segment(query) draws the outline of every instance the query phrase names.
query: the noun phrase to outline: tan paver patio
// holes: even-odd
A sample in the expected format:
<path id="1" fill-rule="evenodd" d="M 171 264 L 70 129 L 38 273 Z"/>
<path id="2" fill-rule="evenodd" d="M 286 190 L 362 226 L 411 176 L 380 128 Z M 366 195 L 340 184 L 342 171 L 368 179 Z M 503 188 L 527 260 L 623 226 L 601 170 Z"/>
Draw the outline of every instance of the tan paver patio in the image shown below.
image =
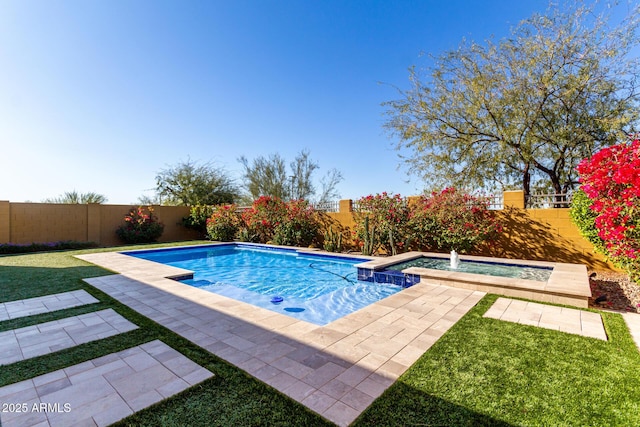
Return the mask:
<path id="1" fill-rule="evenodd" d="M 88 426 L 106 426 L 142 409 L 184 390 L 214 375 L 159 340 L 151 342 L 7 386 L 0 388 L 0 402 L 20 405 L 8 406 L 0 415 L 0 423 L 3 427 Z"/>
<path id="2" fill-rule="evenodd" d="M 0 365 L 5 365 L 30 358 L 47 354 L 88 342 L 104 338 L 139 328 L 111 309 L 94 312 L 7 331 L 0 332 Z"/>
<path id="3" fill-rule="evenodd" d="M 490 309 L 485 313 L 483 317 L 491 318 L 550 329 L 605 340 L 607 337 L 600 314 L 571 308 L 553 306 L 501 297 L 497 299 Z"/>
<path id="4" fill-rule="evenodd" d="M 186 271 L 115 253 L 84 254 L 80 258 L 123 274 L 85 279 L 89 283 L 137 311 L 235 365 L 339 425 L 348 425 L 484 296 L 484 292 L 421 283 L 324 326 L 319 326 L 170 280 L 165 277 L 183 275 Z"/>
<path id="5" fill-rule="evenodd" d="M 84 290 L 77 290 L 75 291 L 67 292 L 20 300 L 0 303 L 0 321 L 1 321 L 38 314 L 100 302 Z"/>

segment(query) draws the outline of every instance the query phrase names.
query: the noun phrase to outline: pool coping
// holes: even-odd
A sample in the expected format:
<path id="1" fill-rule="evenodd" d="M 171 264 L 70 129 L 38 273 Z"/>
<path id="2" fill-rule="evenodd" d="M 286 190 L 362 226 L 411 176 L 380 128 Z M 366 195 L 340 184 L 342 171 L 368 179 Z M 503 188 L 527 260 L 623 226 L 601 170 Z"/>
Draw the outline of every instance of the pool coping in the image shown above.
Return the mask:
<path id="1" fill-rule="evenodd" d="M 184 275 L 185 270 L 113 252 L 80 255 L 76 257 L 121 274 L 91 278 L 84 280 L 135 310 L 244 370 L 338 425 L 348 425 L 484 296 L 484 292 L 426 283 L 420 283 L 370 305 L 324 326 L 320 326 L 186 285 L 169 278 Z"/>
<path id="2" fill-rule="evenodd" d="M 592 296 L 586 266 L 581 264 L 558 263 L 554 262 L 530 260 L 518 260 L 503 258 L 464 255 L 460 255 L 460 260 L 477 261 L 482 262 L 552 268 L 552 273 L 546 282 L 540 281 L 493 276 L 454 271 L 447 271 L 416 267 L 412 267 L 402 270 L 403 273 L 420 276 L 421 281 L 428 283 L 440 284 L 462 288 L 476 290 L 512 297 L 524 298 L 536 301 L 575 306 L 582 308 L 588 308 L 588 300 Z M 360 269 L 381 270 L 388 266 L 424 256 L 429 257 L 447 259 L 450 255 L 439 253 L 413 251 L 397 255 L 373 260 L 356 265 Z"/>

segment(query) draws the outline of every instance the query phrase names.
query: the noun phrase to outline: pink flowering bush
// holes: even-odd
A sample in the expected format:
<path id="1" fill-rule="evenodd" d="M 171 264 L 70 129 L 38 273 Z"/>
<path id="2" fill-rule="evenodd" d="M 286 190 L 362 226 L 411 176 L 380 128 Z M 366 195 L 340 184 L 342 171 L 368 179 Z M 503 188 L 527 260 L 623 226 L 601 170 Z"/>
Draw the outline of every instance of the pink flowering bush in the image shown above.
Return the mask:
<path id="1" fill-rule="evenodd" d="M 356 222 L 355 233 L 355 242 L 365 254 L 372 254 L 381 248 L 389 255 L 406 250 L 407 242 L 407 221 L 409 217 L 409 208 L 404 198 L 398 194 L 391 194 L 383 193 L 360 198 L 357 202 L 359 207 L 354 217 Z"/>
<path id="2" fill-rule="evenodd" d="M 116 231 L 117 236 L 126 243 L 146 243 L 155 242 L 162 234 L 165 226 L 157 220 L 159 219 L 153 213 L 153 208 L 150 206 L 146 208 L 141 206 L 133 209 L 124 217 L 125 224 L 119 227 Z"/>
<path id="3" fill-rule="evenodd" d="M 269 196 L 262 196 L 253 202 L 252 206 L 241 214 L 237 212 L 237 205 L 218 206 L 207 221 L 207 229 L 209 237 L 213 240 L 228 241 L 238 238 L 243 241 L 298 246 L 308 246 L 316 238 L 320 226 L 316 210 L 305 200 L 296 200 L 285 203 L 280 198 Z"/>
<path id="4" fill-rule="evenodd" d="M 242 213 L 242 218 L 246 234 L 252 236 L 251 240 L 263 243 L 271 241 L 273 237 L 275 228 L 280 224 L 287 214 L 287 208 L 285 203 L 277 197 L 267 196 L 262 196 L 254 201 L 250 209 Z"/>
<path id="5" fill-rule="evenodd" d="M 315 209 L 306 200 L 293 200 L 286 203 L 286 214 L 274 228 L 273 238 L 273 242 L 278 245 L 301 246 L 309 246 L 316 238 L 320 225 Z"/>
<path id="6" fill-rule="evenodd" d="M 206 228 L 208 237 L 212 240 L 217 241 L 233 241 L 242 223 L 240 215 L 237 212 L 237 206 L 233 204 L 231 205 L 223 205 L 214 207 L 211 216 L 206 221 Z"/>
<path id="7" fill-rule="evenodd" d="M 496 240 L 503 227 L 498 222 L 494 211 L 489 210 L 489 203 L 487 199 L 470 195 L 459 191 L 454 188 L 448 188 L 440 192 L 434 192 L 427 196 L 421 196 L 412 206 L 409 224 L 411 232 L 411 240 L 418 249 L 445 251 L 455 250 L 462 253 L 467 253 L 473 250 L 481 243 Z"/>
<path id="8" fill-rule="evenodd" d="M 628 270 L 629 274 L 635 281 L 640 281 L 640 231 L 638 227 L 640 223 L 640 140 L 636 139 L 629 142 L 605 148 L 596 153 L 589 159 L 585 159 L 578 165 L 577 170 L 580 176 L 581 189 L 592 202 L 590 208 L 596 214 L 594 223 L 598 235 L 604 243 L 606 255 L 618 265 Z"/>
<path id="9" fill-rule="evenodd" d="M 460 252 L 470 252 L 481 243 L 495 240 L 502 229 L 496 218 L 495 212 L 489 210 L 489 203 L 487 199 L 463 193 L 453 188 L 449 188 L 442 191 L 412 199 L 408 202 L 399 195 L 392 195 L 385 193 L 367 196 L 358 200 L 359 209 L 355 216 L 356 222 L 355 234 L 356 242 L 365 254 L 375 253 L 377 249 L 383 248 L 387 254 L 395 254 L 409 249 L 447 251 L 454 249 Z"/>

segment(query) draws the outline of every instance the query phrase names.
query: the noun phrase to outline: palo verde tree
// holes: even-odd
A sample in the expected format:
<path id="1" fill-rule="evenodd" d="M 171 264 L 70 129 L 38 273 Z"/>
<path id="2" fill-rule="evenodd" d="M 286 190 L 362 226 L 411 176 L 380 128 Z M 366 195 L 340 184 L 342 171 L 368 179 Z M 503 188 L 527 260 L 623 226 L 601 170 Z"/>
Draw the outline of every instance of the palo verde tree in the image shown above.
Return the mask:
<path id="1" fill-rule="evenodd" d="M 496 42 L 490 40 L 483 44 L 462 42 L 458 49 L 435 58 L 432 66 L 420 73 L 414 66 L 410 70 L 411 89 L 401 92 L 401 99 L 386 103 L 388 118 L 385 126 L 392 136 L 399 138 L 397 149 L 408 149 L 411 155 L 403 157 L 412 170 L 436 188 L 449 186 L 491 188 L 522 188 L 527 196 L 532 186 L 551 187 L 557 194 L 577 186 L 576 166 L 580 160 L 617 141 L 621 133 L 631 133 L 638 120 L 638 94 L 636 83 L 640 70 L 637 59 L 630 58 L 630 50 L 638 46 L 638 6 L 614 26 L 610 13 L 596 14 L 593 8 L 577 3 L 566 11 L 551 7 L 545 15 L 537 14 L 523 21 L 512 30 L 511 36 Z"/>
<path id="2" fill-rule="evenodd" d="M 262 196 L 270 196 L 285 200 L 314 200 L 318 202 L 323 202 L 339 197 L 336 186 L 342 179 L 341 173 L 335 169 L 331 169 L 320 181 L 321 188 L 319 193 L 314 183 L 315 170 L 319 169 L 319 164 L 311 159 L 309 151 L 303 149 L 290 164 L 287 171 L 285 159 L 278 153 L 272 154 L 268 157 L 260 156 L 256 158 L 251 162 L 244 156 L 239 158 L 239 162 L 243 165 L 244 171 L 243 176 L 245 188 L 251 200 L 255 200 Z"/>
<path id="3" fill-rule="evenodd" d="M 161 171 L 156 175 L 156 195 L 153 200 L 164 205 L 184 205 L 188 206 L 205 205 L 215 205 L 232 203 L 239 197 L 239 191 L 234 182 L 223 168 L 214 167 L 211 163 L 199 164 L 188 159 Z"/>

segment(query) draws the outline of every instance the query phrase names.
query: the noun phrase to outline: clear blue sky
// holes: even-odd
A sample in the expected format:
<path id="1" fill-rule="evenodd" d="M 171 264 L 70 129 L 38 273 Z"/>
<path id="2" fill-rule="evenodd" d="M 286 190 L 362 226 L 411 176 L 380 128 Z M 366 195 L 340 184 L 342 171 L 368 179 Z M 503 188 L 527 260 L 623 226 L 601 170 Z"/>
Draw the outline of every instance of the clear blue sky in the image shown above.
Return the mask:
<path id="1" fill-rule="evenodd" d="M 252 158 L 277 152 L 290 161 L 302 149 L 308 149 L 319 164 L 318 178 L 333 167 L 341 171 L 345 179 L 338 187 L 343 199 L 385 191 L 408 195 L 419 193 L 424 183 L 404 173 L 392 140 L 383 132 L 384 115 L 381 103 L 399 97 L 393 85 L 408 89 L 408 67 L 428 65 L 421 53 L 437 54 L 456 48 L 463 38 L 480 42 L 492 36 L 502 38 L 521 20 L 546 9 L 547 0 L 485 0 L 363 1 L 338 0 L 296 1 L 274 0 L 185 1 L 107 0 L 1 0 L 0 11 L 0 200 L 36 202 L 72 190 L 105 194 L 111 204 L 135 203 L 141 195 L 152 195 L 157 172 L 186 159 L 214 163 L 240 179 L 239 156 Z"/>

